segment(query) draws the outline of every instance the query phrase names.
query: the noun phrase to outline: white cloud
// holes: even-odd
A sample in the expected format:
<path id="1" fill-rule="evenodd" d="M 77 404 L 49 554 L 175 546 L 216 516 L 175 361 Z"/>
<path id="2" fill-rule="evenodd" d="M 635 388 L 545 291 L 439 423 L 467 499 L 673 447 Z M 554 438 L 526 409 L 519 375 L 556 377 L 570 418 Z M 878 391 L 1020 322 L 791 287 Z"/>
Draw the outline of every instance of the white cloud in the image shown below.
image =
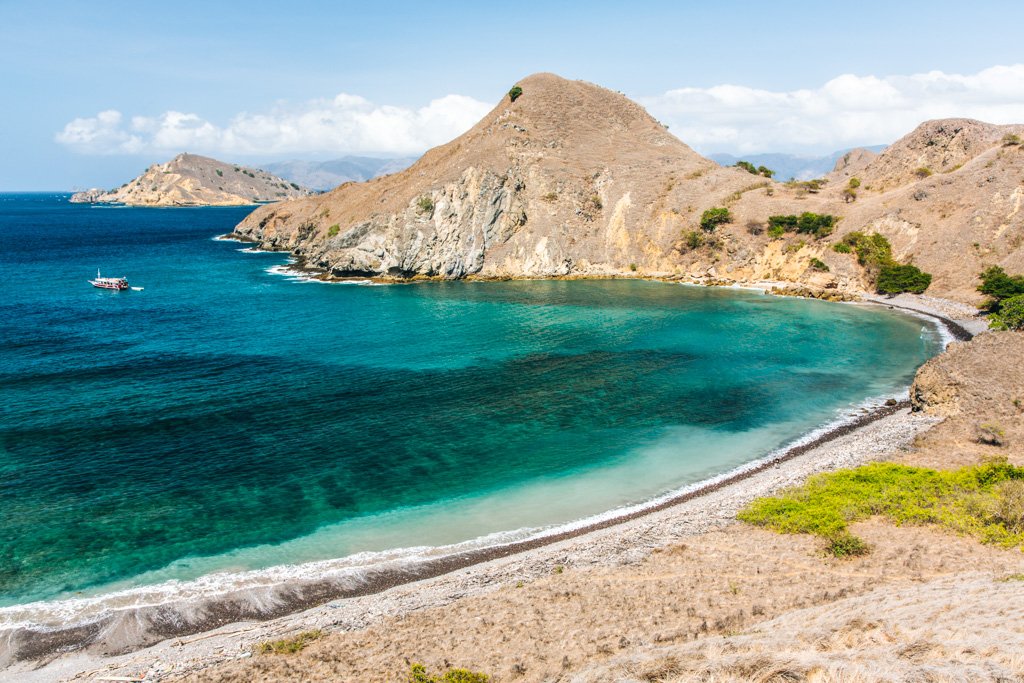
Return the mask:
<path id="1" fill-rule="evenodd" d="M 637 98 L 680 139 L 703 152 L 751 153 L 773 151 L 820 153 L 860 145 L 892 142 L 929 118 L 970 117 L 994 123 L 1024 123 L 1024 64 L 994 67 L 969 75 L 938 72 L 881 77 L 843 74 L 816 88 L 787 91 L 773 91 L 729 84 L 703 88 L 683 87 L 658 96 Z M 73 119 L 55 138 L 75 151 L 89 154 L 168 153 L 183 151 L 229 155 L 268 155 L 338 153 L 414 154 L 458 136 L 478 121 L 492 106 L 462 95 L 448 95 L 417 109 L 375 104 L 359 96 L 345 93 L 292 106 L 282 105 L 263 113 L 240 113 L 222 126 L 196 114 L 168 111 L 156 116 L 134 116 L 130 120 L 112 109 L 91 117 Z"/>
<path id="2" fill-rule="evenodd" d="M 492 106 L 461 95 L 450 95 L 431 101 L 427 106 L 417 109 L 374 104 L 361 97 L 343 93 L 331 99 L 314 100 L 295 107 L 281 106 L 267 113 L 240 113 L 222 127 L 196 114 L 168 111 L 156 116 L 133 116 L 128 122 L 119 111 L 108 110 L 91 117 L 73 119 L 54 138 L 80 154 L 104 154 L 169 153 L 184 151 L 215 154 L 263 155 L 315 153 L 373 153 L 414 154 L 447 141 L 470 129 Z"/>
<path id="3" fill-rule="evenodd" d="M 680 139 L 703 152 L 748 153 L 778 151 L 815 153 L 868 144 L 893 142 L 927 119 L 954 117 L 974 118 L 993 123 L 1024 123 L 1024 64 L 991 67 L 973 75 L 947 74 L 939 71 L 903 76 L 878 77 L 843 74 L 817 88 L 778 92 L 735 85 L 720 85 L 708 88 L 681 88 L 638 100 Z"/>

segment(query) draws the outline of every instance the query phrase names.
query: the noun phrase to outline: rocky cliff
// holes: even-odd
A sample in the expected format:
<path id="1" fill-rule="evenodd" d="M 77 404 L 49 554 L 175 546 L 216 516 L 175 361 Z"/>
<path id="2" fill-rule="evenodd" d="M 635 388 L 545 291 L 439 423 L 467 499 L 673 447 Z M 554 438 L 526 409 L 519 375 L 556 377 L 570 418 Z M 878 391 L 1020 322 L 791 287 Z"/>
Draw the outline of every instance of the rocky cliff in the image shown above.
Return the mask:
<path id="1" fill-rule="evenodd" d="M 623 96 L 591 84 L 538 73 L 521 81 L 522 95 L 513 101 L 508 95 L 468 133 L 427 153 L 406 171 L 364 183 L 348 183 L 327 194 L 258 209 L 237 227 L 237 233 L 268 248 L 293 252 L 309 266 L 337 276 L 530 277 L 610 275 L 653 276 L 720 281 L 784 280 L 819 288 L 858 290 L 870 285 L 852 255 L 835 253 L 831 245 L 853 229 L 886 234 L 898 259 L 914 262 L 936 276 L 929 293 L 976 302 L 976 276 L 985 264 L 999 263 L 1012 270 L 1024 270 L 1024 215 L 1019 211 L 1024 192 L 1024 151 L 1006 135 L 1024 132 L 1023 126 L 996 126 L 968 120 L 929 121 L 879 155 L 855 152 L 843 158 L 821 186 L 777 182 L 704 159 L 670 133 L 639 106 Z M 764 229 L 768 216 L 810 211 L 841 217 L 835 232 L 822 240 L 792 233 L 773 240 Z M 706 234 L 698 227 L 703 210 L 727 206 L 733 220 Z M 860 184 L 851 194 L 850 179 L 857 178 Z"/>
<path id="2" fill-rule="evenodd" d="M 69 201 L 76 202 L 109 203 L 143 206 L 227 206 L 263 203 L 308 196 L 312 193 L 307 189 L 261 170 L 223 162 L 211 158 L 189 154 L 180 154 L 169 162 L 150 166 L 140 176 L 109 192 L 91 190 L 73 195 Z"/>

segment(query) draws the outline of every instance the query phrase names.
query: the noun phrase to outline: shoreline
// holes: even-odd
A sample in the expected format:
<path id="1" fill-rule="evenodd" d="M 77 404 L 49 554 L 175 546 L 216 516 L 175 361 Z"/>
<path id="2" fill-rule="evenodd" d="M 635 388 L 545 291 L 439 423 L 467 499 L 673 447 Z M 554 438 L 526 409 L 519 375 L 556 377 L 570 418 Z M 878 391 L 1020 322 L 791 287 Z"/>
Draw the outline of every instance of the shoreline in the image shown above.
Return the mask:
<path id="1" fill-rule="evenodd" d="M 269 618 L 211 620 L 206 628 L 187 635 L 170 636 L 142 649 L 69 652 L 58 647 L 39 657 L 47 662 L 40 668 L 32 661 L 18 662 L 10 670 L 20 670 L 26 680 L 87 680 L 98 675 L 141 675 L 142 670 L 150 673 L 145 680 L 158 680 L 166 675 L 198 670 L 216 663 L 250 656 L 253 644 L 305 629 L 355 630 L 422 609 L 447 605 L 455 600 L 546 575 L 559 566 L 596 567 L 637 563 L 653 550 L 674 541 L 734 524 L 736 512 L 752 499 L 801 482 L 810 475 L 875 460 L 910 445 L 915 436 L 936 423 L 938 419 L 909 411 L 904 401 L 894 406 L 883 406 L 855 418 L 750 469 L 638 512 L 549 536 L 436 560 L 418 571 L 385 578 L 354 588 L 347 595 L 310 601 L 301 609 Z"/>
<path id="2" fill-rule="evenodd" d="M 536 552 L 547 552 L 567 543 L 580 542 L 601 533 L 620 535 L 630 526 L 693 504 L 699 511 L 703 501 L 715 495 L 743 495 L 744 483 L 766 474 L 785 471 L 786 465 L 845 438 L 859 438 L 875 423 L 909 414 L 910 401 L 891 401 L 845 420 L 816 435 L 813 431 L 785 449 L 659 499 L 625 508 L 621 513 L 569 528 L 561 527 L 525 539 L 459 552 L 420 562 L 410 567 L 380 567 L 359 581 L 323 579 L 270 586 L 251 602 L 231 593 L 213 597 L 208 604 L 200 604 L 176 614 L 171 603 L 125 610 L 125 614 L 60 629 L 11 629 L 2 636 L 15 651 L 6 653 L 0 669 L 64 658 L 133 657 L 150 649 L 202 639 L 232 624 L 255 623 L 257 628 L 272 628 L 277 621 L 300 619 L 308 612 L 335 608 L 332 603 L 357 603 L 396 589 L 415 591 L 418 584 L 450 580 L 496 562 L 523 561 Z M 126 628 L 121 619 L 131 622 L 122 642 L 104 642 L 104 637 L 115 639 Z"/>
<path id="3" fill-rule="evenodd" d="M 216 236 L 214 240 L 260 245 L 253 253 L 271 253 L 286 255 L 291 261 L 281 267 L 288 269 L 278 274 L 303 277 L 309 281 L 333 284 L 417 284 L 429 282 L 488 282 L 566 280 L 639 280 L 704 287 L 716 287 L 759 291 L 766 295 L 808 298 L 775 290 L 779 286 L 804 286 L 799 283 L 786 281 L 763 281 L 747 282 L 715 280 L 709 282 L 676 276 L 640 275 L 621 273 L 603 273 L 556 276 L 470 276 L 453 280 L 439 276 L 390 277 L 354 274 L 338 276 L 322 269 L 308 265 L 304 256 L 283 250 L 265 249 L 259 240 L 233 232 Z M 850 290 L 843 293 L 857 298 L 849 301 L 838 300 L 829 302 L 877 305 L 903 310 L 940 321 L 954 341 L 968 341 L 977 334 L 987 329 L 987 325 L 974 307 L 956 301 L 921 295 L 902 294 L 889 296 L 858 290 Z M 949 314 L 926 304 L 927 299 L 939 302 L 947 309 L 957 309 L 967 315 L 955 319 Z"/>

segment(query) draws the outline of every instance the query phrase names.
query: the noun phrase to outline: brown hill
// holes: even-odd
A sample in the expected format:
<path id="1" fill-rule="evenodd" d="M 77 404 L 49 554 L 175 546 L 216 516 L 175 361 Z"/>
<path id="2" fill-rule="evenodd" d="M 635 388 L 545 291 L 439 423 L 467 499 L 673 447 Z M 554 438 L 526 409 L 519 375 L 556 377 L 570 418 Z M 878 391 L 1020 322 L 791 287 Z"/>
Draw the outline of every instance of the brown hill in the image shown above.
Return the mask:
<path id="1" fill-rule="evenodd" d="M 118 188 L 104 193 L 93 190 L 72 195 L 71 202 L 111 203 L 144 206 L 222 206 L 255 204 L 307 196 L 311 191 L 261 170 L 223 162 L 203 156 L 183 153 L 168 162 L 151 166 L 139 176 Z"/>
<path id="2" fill-rule="evenodd" d="M 312 267 L 337 276 L 531 277 L 607 275 L 659 276 L 714 281 L 780 280 L 839 290 L 864 290 L 872 286 L 853 256 L 833 252 L 832 244 L 853 230 L 883 233 L 892 243 L 895 256 L 934 273 L 930 293 L 976 303 L 977 273 L 994 262 L 1013 270 L 1024 270 L 1024 213 L 1019 212 L 1024 193 L 1024 151 L 1006 135 L 1024 132 L 1024 126 L 998 126 L 962 119 L 927 122 L 879 155 L 856 151 L 840 162 L 823 187 L 774 182 L 736 168 L 723 168 L 695 153 L 631 100 L 598 86 L 539 73 L 520 82 L 523 94 L 514 101 L 506 95 L 475 127 L 452 142 L 432 150 L 406 171 L 364 183 L 348 183 L 325 195 L 258 209 L 237 227 L 237 233 L 268 248 L 291 251 Z M 840 217 L 835 233 L 822 239 L 792 233 L 773 239 L 765 230 L 768 216 L 811 211 Z M 698 229 L 702 212 L 713 207 L 729 208 L 733 220 L 708 234 Z M 860 184 L 853 193 L 847 191 L 854 176 Z"/>
<path id="3" fill-rule="evenodd" d="M 626 271 L 631 263 L 671 272 L 678 260 L 674 249 L 685 226 L 694 226 L 709 198 L 738 191 L 755 181 L 743 171 L 722 168 L 700 156 L 669 133 L 642 108 L 625 97 L 589 83 L 572 82 L 550 74 L 537 74 L 519 82 L 524 93 L 514 102 L 507 96 L 471 130 L 450 143 L 431 150 L 406 171 L 360 184 L 346 184 L 325 195 L 258 210 L 239 226 L 238 232 L 273 248 L 292 250 L 306 257 L 308 264 L 338 274 L 430 275 L 447 277 L 600 274 Z"/>

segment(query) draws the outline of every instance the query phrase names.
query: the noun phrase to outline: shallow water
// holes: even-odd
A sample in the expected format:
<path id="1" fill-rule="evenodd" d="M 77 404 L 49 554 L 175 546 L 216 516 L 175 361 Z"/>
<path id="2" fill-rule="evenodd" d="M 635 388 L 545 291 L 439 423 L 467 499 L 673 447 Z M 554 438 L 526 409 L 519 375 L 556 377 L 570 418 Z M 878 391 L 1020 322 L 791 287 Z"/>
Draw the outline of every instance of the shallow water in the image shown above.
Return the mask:
<path id="1" fill-rule="evenodd" d="M 230 231 L 249 209 L 131 209 L 69 205 L 64 196 L 0 195 L 4 290 L 0 310 L 0 606 L 64 598 L 144 585 L 405 547 L 451 544 L 502 531 L 550 526 L 644 500 L 756 459 L 872 397 L 891 395 L 908 384 L 917 366 L 940 349 L 939 335 L 928 323 L 900 312 L 641 281 L 546 281 L 378 286 L 328 285 L 276 274 L 287 258 L 211 238 Z M 107 275 L 125 275 L 144 291 L 108 292 L 87 285 L 98 267 Z"/>

